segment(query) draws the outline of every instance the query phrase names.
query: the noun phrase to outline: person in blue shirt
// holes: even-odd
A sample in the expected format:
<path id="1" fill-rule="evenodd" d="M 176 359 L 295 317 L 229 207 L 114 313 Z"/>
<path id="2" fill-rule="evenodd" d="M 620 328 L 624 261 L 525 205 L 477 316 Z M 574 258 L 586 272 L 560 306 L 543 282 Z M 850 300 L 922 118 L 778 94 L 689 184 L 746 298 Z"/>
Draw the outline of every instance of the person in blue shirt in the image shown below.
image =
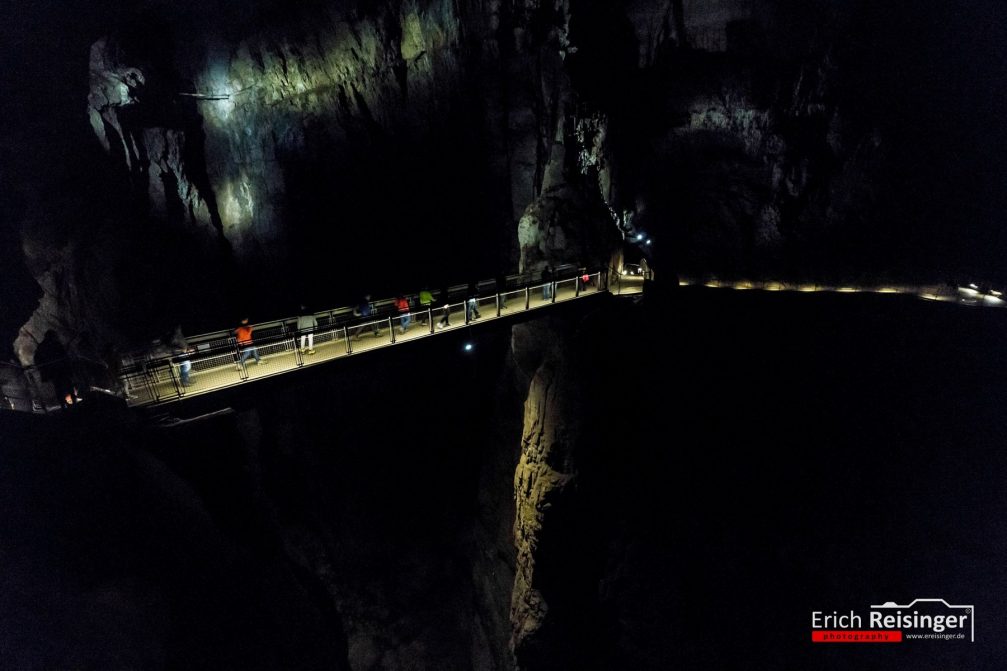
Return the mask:
<path id="1" fill-rule="evenodd" d="M 370 318 L 374 317 L 374 306 L 371 300 L 371 295 L 369 294 L 364 296 L 363 300 L 353 311 L 354 316 L 364 318 Z M 359 339 L 361 331 L 366 327 L 370 328 L 376 337 L 380 337 L 381 333 L 380 329 L 376 321 L 370 321 L 372 322 L 359 325 L 355 330 L 353 334 L 355 339 Z"/>
<path id="2" fill-rule="evenodd" d="M 178 365 L 180 382 L 183 387 L 191 386 L 191 376 L 192 364 L 189 355 L 196 350 L 190 346 L 182 331 L 181 326 L 177 325 L 173 333 L 170 342 L 174 356 L 171 360 Z"/>
<path id="3" fill-rule="evenodd" d="M 478 300 L 475 294 L 469 296 L 466 302 L 466 321 L 469 322 L 479 319 L 481 315 L 478 309 Z"/>

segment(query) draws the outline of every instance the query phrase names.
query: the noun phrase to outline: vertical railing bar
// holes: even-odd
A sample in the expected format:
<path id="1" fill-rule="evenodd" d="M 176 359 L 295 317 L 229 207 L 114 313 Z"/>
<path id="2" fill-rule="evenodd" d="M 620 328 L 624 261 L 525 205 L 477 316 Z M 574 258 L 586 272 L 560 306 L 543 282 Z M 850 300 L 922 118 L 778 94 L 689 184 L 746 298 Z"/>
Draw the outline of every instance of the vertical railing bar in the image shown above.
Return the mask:
<path id="1" fill-rule="evenodd" d="M 290 341 L 295 357 L 295 361 L 296 367 L 300 367 L 304 365 L 304 359 L 301 353 L 299 339 L 301 335 L 300 331 L 295 329 L 292 337 Z"/>
<path id="2" fill-rule="evenodd" d="M 144 362 L 142 370 L 144 379 L 148 387 L 148 392 L 155 402 L 160 400 L 160 395 L 157 390 L 156 379 L 153 378 L 152 371 L 149 360 Z"/>

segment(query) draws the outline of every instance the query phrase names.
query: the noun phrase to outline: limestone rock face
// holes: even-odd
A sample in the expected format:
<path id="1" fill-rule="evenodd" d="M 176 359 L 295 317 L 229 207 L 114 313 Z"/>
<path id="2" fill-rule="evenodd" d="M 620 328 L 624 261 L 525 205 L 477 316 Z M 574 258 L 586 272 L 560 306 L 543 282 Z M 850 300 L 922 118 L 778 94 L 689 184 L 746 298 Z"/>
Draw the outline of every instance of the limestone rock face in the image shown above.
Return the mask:
<path id="1" fill-rule="evenodd" d="M 862 74 L 887 82 L 871 52 L 847 39 L 860 11 L 825 1 L 794 6 L 774 0 L 637 0 L 608 4 L 585 0 L 334 2 L 285 7 L 273 0 L 258 0 L 242 5 L 135 1 L 116 28 L 90 36 L 87 117 L 79 119 L 112 162 L 86 159 L 108 191 L 73 186 L 41 217 L 18 217 L 25 247 L 62 247 L 68 229 L 77 254 L 91 254 L 94 220 L 108 221 L 128 243 L 117 285 L 170 275 L 168 262 L 129 262 L 142 238 L 158 237 L 156 257 L 166 258 L 183 249 L 201 282 L 178 278 L 174 293 L 214 286 L 217 295 L 204 299 L 206 317 L 252 296 L 265 313 L 298 297 L 328 304 L 335 286 L 354 300 L 358 292 L 376 290 L 375 256 L 406 276 L 418 257 L 426 268 L 453 267 L 452 282 L 519 266 L 532 270 L 549 261 L 589 262 L 596 228 L 631 237 L 643 230 L 657 241 L 648 253 L 684 270 L 756 275 L 849 274 L 884 265 L 900 231 L 884 219 L 899 207 L 877 208 L 883 189 L 898 186 L 899 173 L 888 165 L 895 122 L 882 116 L 887 103 L 861 96 Z M 72 324 L 106 344 L 108 332 L 130 341 L 135 335 L 116 321 L 97 327 Z M 44 301 L 68 323 L 89 310 L 52 295 Z M 479 240 L 483 245 L 449 253 L 444 241 Z M 302 261 L 319 250 L 330 252 L 324 269 Z M 78 294 L 94 296 L 90 278 L 77 275 Z M 385 248 L 375 244 L 392 228 L 398 238 Z M 122 317 L 143 318 L 123 302 Z M 26 208 L 49 195 L 29 194 Z M 173 308 L 165 323 L 185 316 Z"/>
<path id="2" fill-rule="evenodd" d="M 119 119 L 118 110 L 136 104 L 138 95 L 146 80 L 140 69 L 119 63 L 120 56 L 114 46 L 110 46 L 107 39 L 100 39 L 91 46 L 89 65 L 90 83 L 90 92 L 88 96 L 88 113 L 92 128 L 106 151 L 111 151 L 113 142 L 116 146 L 116 153 L 121 153 L 129 167 L 136 159 L 138 150 L 135 139 L 123 129 Z"/>
<path id="3" fill-rule="evenodd" d="M 289 303 L 292 293 L 319 303 L 334 301 L 332 268 L 302 262 L 326 248 L 355 286 L 338 285 L 352 301 L 358 290 L 372 290 L 380 267 L 363 253 L 387 227 L 397 229 L 398 244 L 383 252 L 386 267 L 405 268 L 423 257 L 425 266 L 454 269 L 453 283 L 494 273 L 499 265 L 513 270 L 520 254 L 514 227 L 534 199 L 566 184 L 566 149 L 576 116 L 564 60 L 567 50 L 568 3 L 529 2 L 518 5 L 489 1 L 462 4 L 443 0 L 381 4 L 364 10 L 347 3 L 315 4 L 280 12 L 268 2 L 253 3 L 247 10 L 185 14 L 193 8 L 161 9 L 91 44 L 87 117 L 92 134 L 111 161 L 103 169 L 116 199 L 96 200 L 93 212 L 124 232 L 118 249 L 94 249 L 93 227 L 69 227 L 75 255 L 120 255 L 121 277 L 170 276 L 173 293 L 198 292 L 207 317 L 253 299 L 264 312 Z M 66 287 L 43 298 L 44 312 L 61 315 L 61 340 L 72 344 L 75 332 L 92 331 L 100 349 L 135 336 L 115 319 L 94 328 L 78 322 L 88 306 L 66 304 Z M 158 320 L 168 324 L 186 319 L 184 301 L 154 299 L 167 308 Z M 26 246 L 53 246 L 40 231 L 24 226 Z M 467 251 L 444 246 L 443 239 L 493 241 Z M 76 275 L 80 294 L 95 295 L 94 278 Z M 150 319 L 127 305 L 119 305 L 122 319 Z M 177 273 L 175 250 L 184 250 L 186 273 Z M 30 331 L 54 325 L 39 316 Z M 562 235 L 546 245 L 564 244 Z"/>
<path id="4" fill-rule="evenodd" d="M 283 260 L 288 231 L 283 219 L 293 214 L 285 197 L 291 195 L 294 165 L 345 164 L 383 135 L 419 133 L 441 115 L 446 115 L 457 96 L 462 69 L 461 51 L 463 32 L 452 2 L 438 2 L 422 7 L 417 3 L 405 3 L 397 10 L 387 10 L 374 17 L 361 17 L 334 9 L 300 17 L 284 32 L 271 31 L 250 35 L 233 44 L 206 51 L 202 66 L 191 74 L 195 93 L 207 96 L 197 102 L 206 132 L 206 170 L 217 197 L 223 232 L 240 259 L 267 253 Z M 333 213 L 333 225 L 351 225 Z M 329 168 L 333 180 L 340 178 L 340 170 Z"/>
<path id="5" fill-rule="evenodd" d="M 542 564 L 550 561 L 539 552 L 550 509 L 560 503 L 566 489 L 575 478 L 572 452 L 578 438 L 579 423 L 569 412 L 568 397 L 563 394 L 570 391 L 562 362 L 550 357 L 539 368 L 532 380 L 525 406 L 521 456 L 514 477 L 515 514 L 514 539 L 516 550 L 516 566 L 511 609 L 512 645 L 520 666 L 524 657 L 538 657 L 537 649 L 544 644 L 541 634 L 549 616 L 549 599 L 543 592 L 545 580 L 541 577 Z"/>
<path id="6" fill-rule="evenodd" d="M 581 478 L 582 461 L 594 448 L 591 396 L 587 360 L 578 347 L 579 338 L 569 322 L 546 320 L 513 328 L 515 362 L 532 375 L 525 403 L 521 449 L 514 475 L 514 528 L 515 572 L 511 601 L 511 644 L 517 669 L 536 671 L 559 668 L 605 668 L 602 653 L 605 647 L 597 615 L 597 584 L 600 577 L 592 557 L 600 535 L 593 530 L 593 512 Z"/>
<path id="7" fill-rule="evenodd" d="M 450 124 L 490 145 L 488 160 L 498 194 L 510 198 L 514 221 L 543 187 L 544 169 L 568 100 L 561 57 L 564 8 L 533 2 L 513 9 L 498 2 L 457 3 L 441 0 L 437 2 L 404 2 L 363 12 L 339 6 L 293 10 L 267 25 L 250 23 L 238 32 L 212 24 L 174 46 L 180 55 L 168 64 L 172 77 L 166 82 L 163 63 L 158 79 L 133 66 L 113 38 L 103 38 L 92 46 L 92 87 L 88 110 L 97 139 L 147 182 L 153 211 L 179 210 L 195 224 L 214 223 L 241 264 L 265 263 L 276 268 L 291 261 L 291 240 L 306 223 L 295 219 L 308 208 L 297 202 L 307 198 L 317 206 L 320 196 L 305 189 L 334 189 L 340 194 L 355 186 L 345 184 L 362 165 L 396 157 L 389 145 L 421 142 Z M 334 199 L 331 220 L 322 224 L 341 228 L 345 239 L 366 222 L 350 220 Z M 192 122 L 186 133 L 176 130 L 177 123 L 153 124 L 169 109 Z M 141 92 L 145 87 L 159 89 L 151 104 Z M 126 114 L 147 104 L 147 114 Z"/>
<path id="8" fill-rule="evenodd" d="M 518 238 L 521 249 L 521 268 L 538 270 L 547 261 L 553 264 L 568 264 L 585 265 L 606 257 L 605 241 L 610 238 L 605 230 L 606 224 L 611 228 L 608 214 L 597 200 L 584 197 L 570 187 L 562 187 L 548 191 L 534 201 L 525 211 L 518 223 Z"/>
<path id="9" fill-rule="evenodd" d="M 776 44 L 781 30 L 770 3 L 660 1 L 602 5 L 581 0 L 508 2 L 431 0 L 373 4 L 311 3 L 292 9 L 261 0 L 243 8 L 141 7 L 136 19 L 92 43 L 86 120 L 112 164 L 96 166 L 112 186 L 85 209 L 123 231 L 120 250 L 91 250 L 93 226 L 72 226 L 75 254 L 121 254 L 123 278 L 172 277 L 172 292 L 199 292 L 206 319 L 252 301 L 266 314 L 299 299 L 324 303 L 379 289 L 371 251 L 386 229 L 396 229 L 396 241 L 374 254 L 405 277 L 418 257 L 425 267 L 453 269 L 452 282 L 491 274 L 500 266 L 535 270 L 548 262 L 597 263 L 622 236 L 646 230 L 668 262 L 700 270 L 718 267 L 770 272 L 784 264 L 821 267 L 815 253 L 851 231 L 862 236 L 872 229 L 872 179 L 881 160 L 882 136 L 846 110 L 835 81 L 843 65 L 822 40 L 799 58 Z M 93 330 L 102 350 L 112 334 L 129 341 L 135 334 L 115 320 L 94 328 L 75 322 L 89 309 L 52 295 L 42 301 L 76 331 Z M 185 303 L 157 295 L 165 324 L 185 319 Z M 178 249 L 198 279 L 174 276 L 170 259 Z M 47 236 L 24 223 L 25 246 L 53 246 Z M 445 240 L 481 240 L 482 247 L 448 250 Z M 80 294 L 97 295 L 92 278 L 76 275 Z M 304 263 L 322 249 L 338 264 Z M 123 318 L 148 319 L 124 303 L 118 306 Z M 153 263 L 136 253 L 145 238 Z M 387 278 L 395 292 L 409 279 Z"/>
<path id="10" fill-rule="evenodd" d="M 72 240 L 55 249 L 31 245 L 24 246 L 29 267 L 42 293 L 29 320 L 21 326 L 13 345 L 15 356 L 22 365 L 33 365 L 35 351 L 51 330 L 68 351 L 74 354 L 99 359 L 108 353 L 106 347 L 110 344 L 121 342 L 121 333 L 113 326 L 126 289 L 115 275 L 104 270 L 122 262 L 123 250 L 116 232 L 105 226 L 99 226 L 92 233 L 90 245 Z"/>
<path id="11" fill-rule="evenodd" d="M 834 260 L 828 268 L 816 248 L 840 235 L 853 237 L 873 220 L 868 208 L 877 196 L 876 177 L 884 155 L 880 136 L 874 129 L 856 130 L 845 118 L 832 93 L 835 68 L 828 57 L 802 67 L 782 98 L 772 105 L 761 104 L 748 85 L 721 83 L 718 92 L 697 92 L 684 110 L 688 117 L 687 125 L 669 130 L 663 141 L 683 153 L 682 169 L 703 152 L 716 158 L 686 179 L 696 187 L 692 196 L 681 194 L 692 221 L 683 233 L 689 241 L 692 266 L 719 266 L 743 272 L 744 267 L 766 270 L 784 264 L 785 248 L 801 249 L 806 258 L 787 264 L 813 273 L 812 264 L 822 273 L 836 272 Z"/>
<path id="12" fill-rule="evenodd" d="M 166 83 L 154 81 L 148 90 L 145 72 L 123 62 L 126 57 L 117 43 L 103 37 L 92 45 L 90 59 L 90 92 L 88 98 L 88 114 L 95 135 L 105 150 L 125 163 L 140 198 L 146 197 L 149 212 L 156 220 L 175 225 L 211 240 L 216 236 L 210 207 L 197 184 L 203 168 L 197 161 L 202 152 L 202 131 L 197 120 L 172 105 L 166 109 L 160 106 L 168 92 L 157 89 Z M 211 190 L 204 184 L 204 191 Z"/>

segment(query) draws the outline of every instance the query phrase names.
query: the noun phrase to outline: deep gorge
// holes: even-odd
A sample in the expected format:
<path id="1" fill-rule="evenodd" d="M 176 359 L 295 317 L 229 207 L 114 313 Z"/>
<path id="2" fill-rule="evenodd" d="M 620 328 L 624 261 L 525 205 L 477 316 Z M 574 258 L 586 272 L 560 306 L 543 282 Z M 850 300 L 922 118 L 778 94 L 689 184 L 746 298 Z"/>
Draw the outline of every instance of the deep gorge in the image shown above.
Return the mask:
<path id="1" fill-rule="evenodd" d="M 180 326 L 190 334 L 357 301 L 553 267 L 647 261 L 658 273 L 641 298 L 603 296 L 512 325 L 490 324 L 143 413 L 105 399 L 46 416 L 0 412 L 3 576 L 0 580 L 0 666 L 20 669 L 277 669 L 559 671 L 564 669 L 851 668 L 851 658 L 805 645 L 807 612 L 938 593 L 978 607 L 983 644 L 880 652 L 891 668 L 989 668 L 1003 653 L 992 629 L 1004 585 L 996 568 L 1003 542 L 1000 312 L 912 302 L 908 297 L 775 295 L 678 287 L 677 276 L 836 282 L 1000 283 L 1004 280 L 1003 97 L 1003 7 L 985 0 L 968 5 L 766 0 L 477 0 L 177 2 L 16 3 L 4 9 L 4 128 L 0 137 L 3 360 L 28 367 L 52 347 L 108 364 Z"/>

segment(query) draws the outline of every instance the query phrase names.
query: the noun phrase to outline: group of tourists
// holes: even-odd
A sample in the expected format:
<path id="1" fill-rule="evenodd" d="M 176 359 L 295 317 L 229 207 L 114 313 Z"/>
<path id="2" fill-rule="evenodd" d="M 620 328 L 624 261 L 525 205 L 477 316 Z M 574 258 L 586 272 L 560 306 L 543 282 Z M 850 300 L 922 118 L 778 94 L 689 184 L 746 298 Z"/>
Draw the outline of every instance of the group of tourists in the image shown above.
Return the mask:
<path id="1" fill-rule="evenodd" d="M 406 334 L 413 322 L 412 309 L 414 300 L 418 303 L 420 323 L 426 325 L 436 300 L 429 288 L 424 288 L 413 300 L 401 293 L 392 301 L 400 334 Z M 261 356 L 253 338 L 253 327 L 246 316 L 233 331 L 236 350 L 235 368 L 241 370 L 250 358 L 258 365 L 265 363 L 265 358 Z M 172 362 L 177 365 L 181 384 L 186 387 L 191 385 L 192 362 L 189 356 L 196 351 L 188 342 L 178 326 L 168 341 L 173 353 Z M 369 330 L 376 338 L 381 336 L 380 320 L 376 320 L 377 310 L 370 294 L 366 294 L 353 309 L 352 314 L 362 322 L 346 334 L 359 341 L 362 331 Z M 302 304 L 295 324 L 299 337 L 299 352 L 303 355 L 315 355 L 314 336 L 319 326 L 318 318 Z M 477 287 L 472 285 L 464 302 L 465 324 L 481 318 Z M 555 292 L 554 269 L 547 264 L 542 272 L 542 296 L 544 300 L 552 300 Z M 442 296 L 443 304 L 437 324 L 438 329 L 451 327 L 451 306 L 446 289 Z M 506 309 L 506 277 L 500 276 L 496 281 L 502 309 Z M 590 280 L 585 270 L 581 269 L 576 277 L 582 290 Z M 389 325 L 394 327 L 389 316 Z"/>

